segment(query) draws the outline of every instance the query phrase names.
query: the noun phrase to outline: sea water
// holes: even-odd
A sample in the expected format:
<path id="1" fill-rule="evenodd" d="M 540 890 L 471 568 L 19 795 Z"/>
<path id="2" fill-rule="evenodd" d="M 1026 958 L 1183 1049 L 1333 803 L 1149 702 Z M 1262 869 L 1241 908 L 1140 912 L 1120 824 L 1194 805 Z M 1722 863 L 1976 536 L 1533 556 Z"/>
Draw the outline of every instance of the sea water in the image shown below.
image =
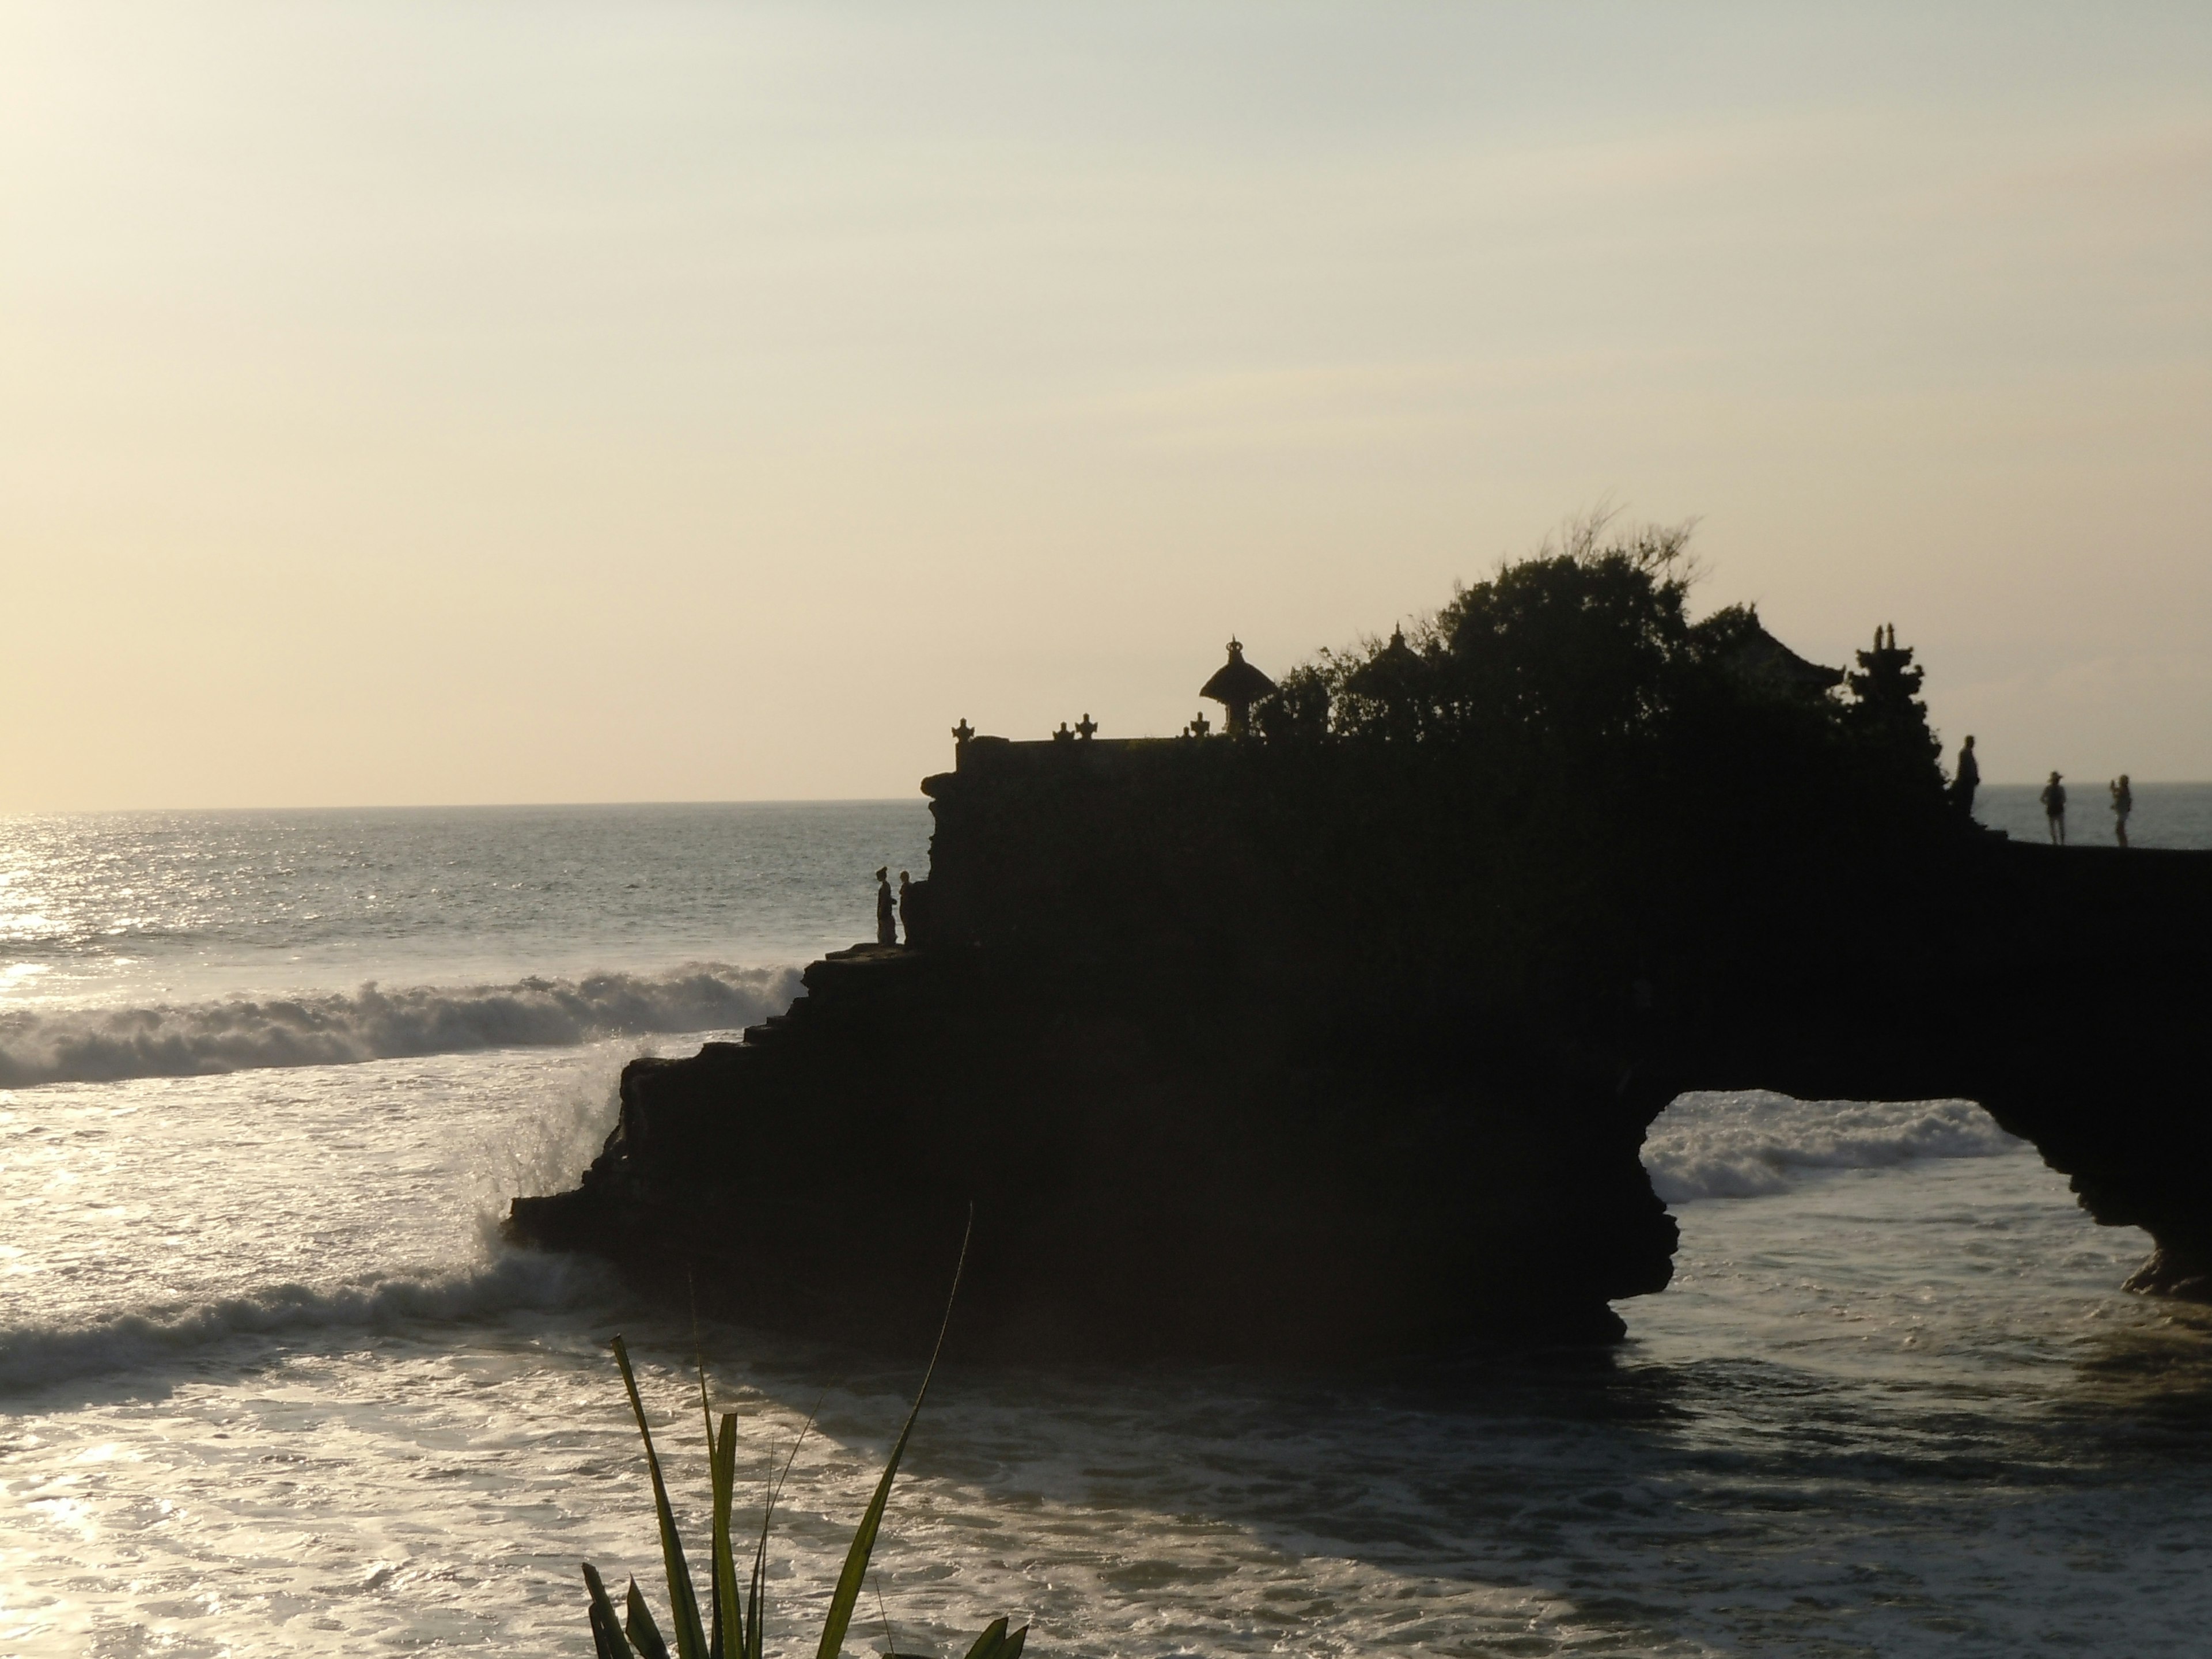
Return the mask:
<path id="1" fill-rule="evenodd" d="M 798 963 L 872 932 L 874 868 L 924 867 L 927 814 L 902 804 L 98 816 L 0 822 L 0 1655 L 588 1653 L 578 1561 L 665 1595 L 640 1448 L 605 1344 L 627 1333 L 688 1528 L 704 1510 L 695 1352 L 703 1351 L 714 1407 L 739 1413 L 748 1505 L 775 1462 L 793 1457 L 773 1535 L 771 1650 L 810 1651 L 828 1588 L 918 1377 L 922 1357 L 860 1353 L 638 1310 L 592 1261 L 507 1250 L 493 1224 L 512 1194 L 566 1186 L 599 1146 L 623 1060 L 730 1034 L 793 996 Z M 1966 1103 L 1820 1103 L 1752 1094 L 1685 1097 L 1656 1124 L 1644 1156 L 1683 1230 L 1674 1287 L 1620 1305 L 1632 1334 L 1620 1348 L 1322 1373 L 1254 1368 L 969 1368 L 953 1345 L 908 1457 L 849 1650 L 951 1653 L 999 1613 L 1033 1622 L 1035 1651 L 1075 1654 L 2201 1654 L 2212 1626 L 2212 1320 L 2118 1291 L 2148 1241 L 2094 1225 L 2038 1158 Z M 2143 787 L 2136 837 L 2212 844 L 2212 791 Z"/>

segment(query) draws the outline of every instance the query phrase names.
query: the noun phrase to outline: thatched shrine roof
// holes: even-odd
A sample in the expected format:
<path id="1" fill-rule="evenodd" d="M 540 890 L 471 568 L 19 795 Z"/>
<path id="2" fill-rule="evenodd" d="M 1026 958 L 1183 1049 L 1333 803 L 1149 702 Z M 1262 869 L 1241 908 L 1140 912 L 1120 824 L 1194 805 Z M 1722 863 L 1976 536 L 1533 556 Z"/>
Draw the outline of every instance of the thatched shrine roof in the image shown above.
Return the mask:
<path id="1" fill-rule="evenodd" d="M 1271 678 L 1243 659 L 1241 642 L 1233 639 L 1228 644 L 1228 661 L 1209 678 L 1200 689 L 1199 696 L 1233 708 L 1249 705 L 1276 689 Z"/>

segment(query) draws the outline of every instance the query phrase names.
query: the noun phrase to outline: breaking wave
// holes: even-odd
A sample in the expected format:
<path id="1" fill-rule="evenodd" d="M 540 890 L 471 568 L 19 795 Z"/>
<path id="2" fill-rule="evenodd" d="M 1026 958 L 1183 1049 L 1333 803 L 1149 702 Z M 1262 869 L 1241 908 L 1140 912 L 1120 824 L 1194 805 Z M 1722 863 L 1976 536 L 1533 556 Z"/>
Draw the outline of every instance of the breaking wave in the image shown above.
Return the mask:
<path id="1" fill-rule="evenodd" d="M 1642 1156 L 1659 1197 L 1671 1205 L 1702 1199 L 1753 1196 L 1787 1190 L 1809 1170 L 1887 1167 L 1925 1158 L 1974 1158 L 1997 1155 L 2021 1146 L 1972 1101 L 1945 1100 L 1899 1103 L 1810 1102 L 1760 1091 L 1684 1094 L 1652 1125 Z"/>
<path id="2" fill-rule="evenodd" d="M 0 1393 L 20 1393 L 75 1377 L 131 1369 L 184 1355 L 233 1337 L 332 1328 L 383 1328 L 411 1320 L 465 1321 L 517 1311 L 557 1312 L 605 1300 L 613 1285 L 611 1270 L 589 1259 L 503 1249 L 487 1265 L 428 1276 L 403 1276 L 320 1289 L 294 1284 L 265 1286 L 240 1296 L 110 1314 L 79 1325 L 0 1326 Z"/>
<path id="3" fill-rule="evenodd" d="M 801 988 L 795 968 L 742 969 L 718 963 L 693 963 L 659 974 L 605 973 L 571 980 L 531 978 L 505 987 L 381 988 L 372 981 L 356 992 L 117 1009 L 29 1010 L 0 1015 L 0 1089 L 145 1077 L 204 1075 L 255 1068 L 344 1064 L 373 1060 L 508 1047 L 570 1045 L 628 1035 L 729 1030 L 782 1012 Z"/>

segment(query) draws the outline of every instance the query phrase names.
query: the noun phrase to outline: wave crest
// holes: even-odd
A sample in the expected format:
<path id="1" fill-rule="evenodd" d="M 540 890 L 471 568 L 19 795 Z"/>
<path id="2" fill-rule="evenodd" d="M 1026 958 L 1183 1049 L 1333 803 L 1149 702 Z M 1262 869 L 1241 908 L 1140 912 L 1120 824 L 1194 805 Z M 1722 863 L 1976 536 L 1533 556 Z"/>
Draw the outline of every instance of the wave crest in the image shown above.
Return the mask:
<path id="1" fill-rule="evenodd" d="M 1658 1196 L 1671 1205 L 1706 1198 L 1752 1196 L 1788 1190 L 1808 1170 L 1887 1167 L 1925 1158 L 1971 1158 L 1996 1155 L 2024 1144 L 2002 1130 L 1980 1106 L 1965 1099 L 1898 1103 L 1810 1102 L 1761 1091 L 1683 1094 L 1653 1123 L 1642 1155 Z"/>
<path id="2" fill-rule="evenodd" d="M 19 1393 L 75 1377 L 131 1369 L 210 1346 L 231 1337 L 332 1328 L 384 1328 L 406 1321 L 482 1319 L 514 1311 L 558 1312 L 601 1301 L 612 1292 L 611 1270 L 585 1258 L 504 1249 L 483 1266 L 425 1276 L 401 1276 L 319 1289 L 296 1284 L 271 1285 L 240 1296 L 113 1313 L 82 1324 L 0 1327 L 0 1394 Z"/>
<path id="3" fill-rule="evenodd" d="M 355 993 L 116 1009 L 28 1010 L 0 1015 L 0 1089 L 59 1082 L 104 1082 L 138 1077 L 206 1075 L 253 1068 L 315 1066 L 508 1047 L 571 1045 L 620 1036 L 735 1029 L 782 1012 L 799 992 L 799 969 L 744 968 L 696 963 L 655 975 L 604 973 L 572 980 L 532 978 L 503 987 L 381 988 L 373 981 Z"/>

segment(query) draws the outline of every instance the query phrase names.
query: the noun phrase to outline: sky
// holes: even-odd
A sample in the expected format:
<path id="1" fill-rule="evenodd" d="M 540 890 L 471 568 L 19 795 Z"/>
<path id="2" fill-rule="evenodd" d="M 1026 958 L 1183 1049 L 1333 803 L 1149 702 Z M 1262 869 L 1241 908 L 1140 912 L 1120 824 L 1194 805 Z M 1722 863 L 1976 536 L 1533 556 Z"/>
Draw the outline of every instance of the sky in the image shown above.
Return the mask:
<path id="1" fill-rule="evenodd" d="M 1177 730 L 1233 633 L 1268 671 L 1428 611 L 1592 506 L 1698 527 L 1701 609 L 1746 599 L 1802 654 L 1840 666 L 1885 622 L 1918 652 L 1946 747 L 1975 732 L 1985 779 L 2212 779 L 2212 7 L 2179 5 L 838 4 L 469 0 L 134 5 L 0 2 L 0 811 L 899 796 L 950 763 L 951 725 L 1028 738 L 1089 713 L 1108 737 Z"/>

